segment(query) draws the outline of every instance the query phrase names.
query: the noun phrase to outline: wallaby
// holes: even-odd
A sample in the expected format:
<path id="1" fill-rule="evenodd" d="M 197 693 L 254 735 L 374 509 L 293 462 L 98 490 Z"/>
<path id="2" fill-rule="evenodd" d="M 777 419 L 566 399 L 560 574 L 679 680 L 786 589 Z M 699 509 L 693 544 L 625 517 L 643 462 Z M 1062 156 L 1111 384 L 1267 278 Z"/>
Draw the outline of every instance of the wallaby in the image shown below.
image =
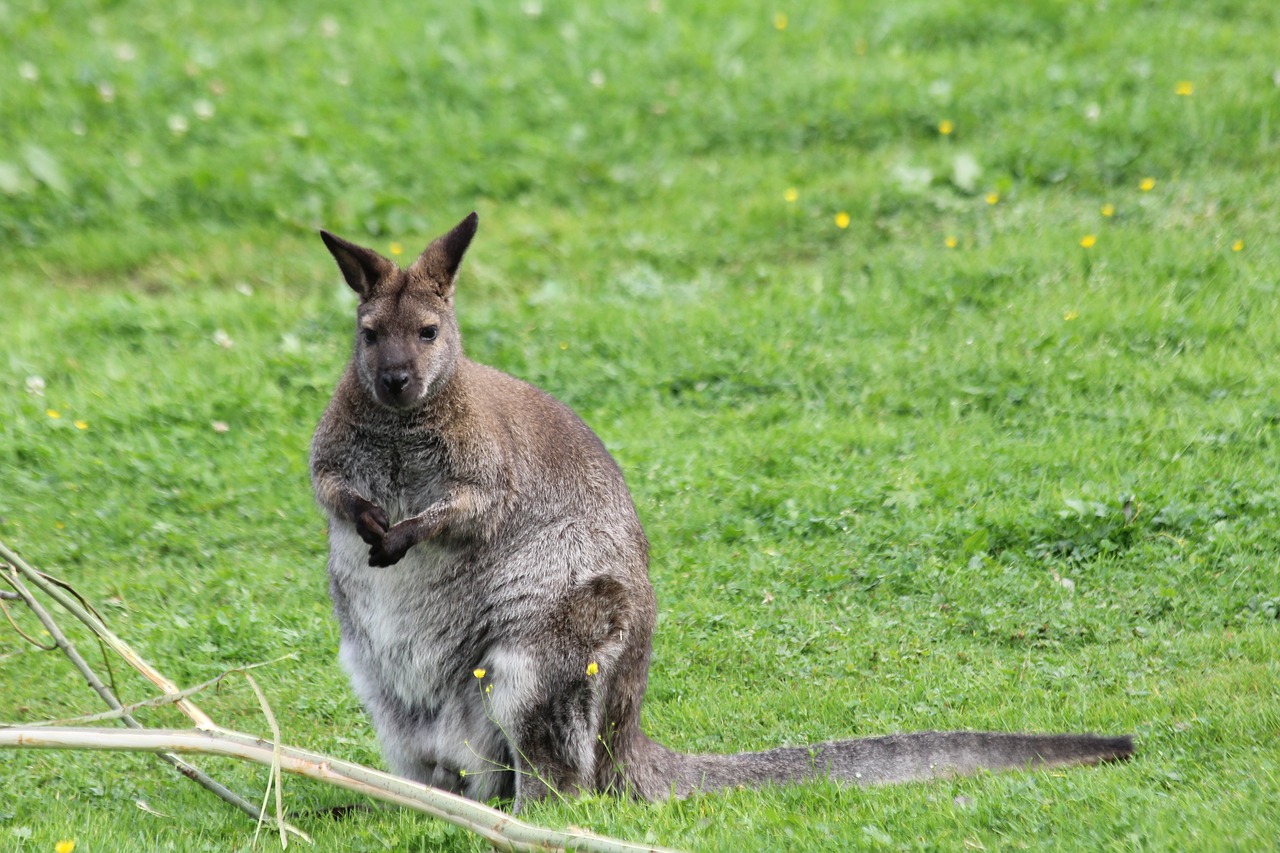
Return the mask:
<path id="1" fill-rule="evenodd" d="M 354 354 L 314 435 L 310 469 L 316 498 L 328 515 L 330 590 L 341 633 L 340 658 L 370 715 L 391 768 L 409 778 L 479 799 L 514 798 L 514 809 L 549 792 L 610 792 L 651 799 L 746 784 L 792 783 L 821 777 L 857 783 L 896 782 L 1003 768 L 1104 762 L 1127 758 L 1133 751 L 1131 737 L 960 732 L 901 734 L 736 755 L 684 755 L 649 740 L 639 728 L 657 606 L 647 570 L 648 544 L 621 471 L 600 440 L 570 409 L 537 388 L 464 357 L 454 306 L 455 278 L 479 222 L 475 212 L 429 246 L 406 270 L 374 251 L 322 231 L 321 236 L 359 300 Z"/>

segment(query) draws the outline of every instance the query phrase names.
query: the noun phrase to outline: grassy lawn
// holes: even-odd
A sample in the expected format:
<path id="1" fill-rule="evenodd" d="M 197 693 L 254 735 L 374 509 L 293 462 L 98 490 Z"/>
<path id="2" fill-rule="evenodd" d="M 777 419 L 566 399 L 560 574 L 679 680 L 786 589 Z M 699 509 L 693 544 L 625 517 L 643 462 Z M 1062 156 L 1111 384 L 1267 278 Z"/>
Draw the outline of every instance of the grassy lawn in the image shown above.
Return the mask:
<path id="1" fill-rule="evenodd" d="M 324 525 L 307 483 L 309 438 L 350 350 L 352 298 L 314 230 L 322 226 L 404 261 L 473 208 L 482 220 L 458 286 L 468 354 L 539 385 L 577 409 L 622 463 L 650 537 L 660 612 L 645 724 L 653 737 L 684 751 L 733 751 L 915 729 L 1085 730 L 1137 734 L 1139 757 L 1120 767 L 997 775 L 869 790 L 822 784 L 641 804 L 594 798 L 531 807 L 525 818 L 695 850 L 1266 849 L 1280 833 L 1280 148 L 1280 5 L 1268 0 L 1057 2 L 689 2 L 450 4 L 0 2 L 0 538 L 95 601 L 118 632 L 175 680 L 192 685 L 236 665 L 294 655 L 257 673 L 289 742 L 378 765 L 375 739 L 336 662 L 337 633 L 326 594 Z M 74 838 L 77 851 L 250 849 L 253 824 L 148 756 L 0 751 L 0 850 L 43 851 Z M 388 808 L 330 821 L 319 813 L 354 798 L 295 779 L 285 784 L 289 811 L 325 851 L 485 849 L 464 833 Z M 61 656 L 37 653 L 0 621 L 0 721 L 32 721 L 100 710 Z M 269 733 L 250 687 L 233 678 L 201 702 L 227 726 Z M 250 798 L 261 796 L 266 771 L 210 760 L 200 764 Z M 128 699 L 151 696 L 148 686 L 116 672 Z M 143 722 L 180 725 L 176 713 L 153 712 Z"/>

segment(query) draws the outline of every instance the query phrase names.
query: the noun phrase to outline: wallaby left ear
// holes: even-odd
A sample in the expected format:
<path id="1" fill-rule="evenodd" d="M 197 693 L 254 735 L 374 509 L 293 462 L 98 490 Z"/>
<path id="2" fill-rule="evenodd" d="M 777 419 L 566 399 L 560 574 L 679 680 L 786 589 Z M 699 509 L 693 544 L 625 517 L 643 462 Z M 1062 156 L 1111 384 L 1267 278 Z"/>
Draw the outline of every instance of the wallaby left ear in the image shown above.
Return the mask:
<path id="1" fill-rule="evenodd" d="M 335 259 L 347 283 L 357 293 L 362 303 L 369 299 L 375 286 L 383 279 L 391 275 L 397 269 L 394 263 L 372 250 L 352 243 L 321 229 L 320 234 L 325 244 Z"/>
<path id="2" fill-rule="evenodd" d="M 452 295 L 457 272 L 464 256 L 477 230 L 478 224 L 478 215 L 473 211 L 451 230 L 431 243 L 409 269 L 410 275 L 423 275 L 429 277 L 437 284 L 440 295 L 447 299 Z"/>

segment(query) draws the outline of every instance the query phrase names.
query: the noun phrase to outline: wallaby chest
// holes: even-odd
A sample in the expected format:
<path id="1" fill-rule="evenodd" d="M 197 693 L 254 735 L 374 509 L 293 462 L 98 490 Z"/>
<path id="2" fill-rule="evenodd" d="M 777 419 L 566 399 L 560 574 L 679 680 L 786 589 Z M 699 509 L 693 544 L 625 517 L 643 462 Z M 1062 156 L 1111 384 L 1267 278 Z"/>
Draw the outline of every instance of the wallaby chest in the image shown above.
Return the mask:
<path id="1" fill-rule="evenodd" d="M 426 428 L 401 427 L 393 423 L 361 426 L 353 431 L 350 444 L 355 481 L 362 483 L 373 502 L 383 507 L 393 523 L 417 514 L 445 495 L 456 476 L 445 448 L 438 434 Z"/>

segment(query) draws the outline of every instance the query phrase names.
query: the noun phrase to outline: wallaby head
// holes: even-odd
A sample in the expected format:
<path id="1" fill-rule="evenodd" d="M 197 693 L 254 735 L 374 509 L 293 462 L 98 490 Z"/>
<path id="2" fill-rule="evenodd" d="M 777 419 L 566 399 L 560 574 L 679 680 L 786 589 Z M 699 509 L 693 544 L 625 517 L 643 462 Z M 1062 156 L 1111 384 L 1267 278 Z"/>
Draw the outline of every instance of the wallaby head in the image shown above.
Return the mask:
<path id="1" fill-rule="evenodd" d="M 359 297 L 355 346 L 353 362 L 362 387 L 375 402 L 392 409 L 413 409 L 428 400 L 451 376 L 462 353 L 453 300 L 454 286 L 460 263 L 477 229 L 478 217 L 474 212 L 447 233 L 433 241 L 406 270 L 371 249 L 362 247 L 322 230 L 321 235 L 346 280 Z"/>

